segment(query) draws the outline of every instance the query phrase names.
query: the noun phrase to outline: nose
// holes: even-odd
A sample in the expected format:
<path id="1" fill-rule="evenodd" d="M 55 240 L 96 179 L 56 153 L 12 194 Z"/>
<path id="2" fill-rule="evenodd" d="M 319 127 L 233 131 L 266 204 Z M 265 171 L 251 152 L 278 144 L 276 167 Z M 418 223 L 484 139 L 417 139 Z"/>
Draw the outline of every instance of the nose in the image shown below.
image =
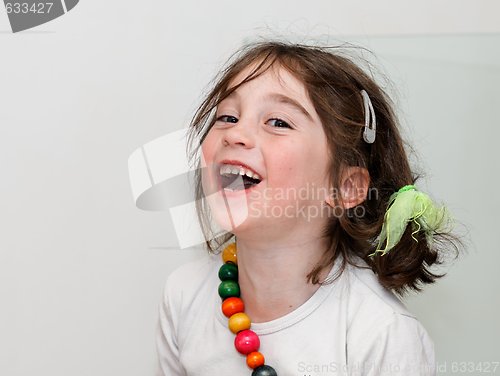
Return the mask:
<path id="1" fill-rule="evenodd" d="M 256 129 L 251 126 L 250 122 L 239 119 L 239 121 L 232 126 L 226 129 L 223 134 L 222 142 L 224 146 L 230 146 L 237 145 L 242 146 L 246 148 L 251 148 L 255 146 Z"/>

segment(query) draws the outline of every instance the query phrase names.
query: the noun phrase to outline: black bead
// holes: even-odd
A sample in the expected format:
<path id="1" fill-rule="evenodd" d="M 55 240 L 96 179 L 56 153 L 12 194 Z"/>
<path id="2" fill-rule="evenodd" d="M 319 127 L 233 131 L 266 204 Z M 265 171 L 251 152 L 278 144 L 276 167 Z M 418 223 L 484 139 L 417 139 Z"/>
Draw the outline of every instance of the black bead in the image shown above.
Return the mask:
<path id="1" fill-rule="evenodd" d="M 255 368 L 251 376 L 277 376 L 277 374 L 275 370 L 270 366 L 266 365 L 262 365 L 262 366 Z"/>

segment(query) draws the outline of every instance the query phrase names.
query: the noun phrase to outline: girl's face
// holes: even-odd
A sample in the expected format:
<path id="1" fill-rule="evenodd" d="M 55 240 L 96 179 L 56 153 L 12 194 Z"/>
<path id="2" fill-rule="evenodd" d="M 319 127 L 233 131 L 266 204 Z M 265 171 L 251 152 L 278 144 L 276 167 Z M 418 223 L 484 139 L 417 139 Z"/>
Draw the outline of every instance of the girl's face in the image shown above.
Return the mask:
<path id="1" fill-rule="evenodd" d="M 280 67 L 272 67 L 263 74 L 241 86 L 227 98 L 220 103 L 216 110 L 216 122 L 209 131 L 202 145 L 202 168 L 202 181 L 204 192 L 216 221 L 222 228 L 238 236 L 251 235 L 263 236 L 270 229 L 274 235 L 292 231 L 300 225 L 322 224 L 326 221 L 324 200 L 328 192 L 328 146 L 321 122 L 303 84 L 285 69 Z M 241 81 L 252 71 L 250 66 L 236 77 L 230 88 Z M 252 175 L 254 180 L 235 173 Z"/>

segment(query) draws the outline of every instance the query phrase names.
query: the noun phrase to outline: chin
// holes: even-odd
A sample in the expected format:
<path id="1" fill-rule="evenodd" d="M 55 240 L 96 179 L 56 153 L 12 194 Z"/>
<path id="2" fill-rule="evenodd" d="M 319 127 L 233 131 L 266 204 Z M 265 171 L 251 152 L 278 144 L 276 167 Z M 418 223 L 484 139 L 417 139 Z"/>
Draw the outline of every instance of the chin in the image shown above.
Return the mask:
<path id="1" fill-rule="evenodd" d="M 232 232 L 235 230 L 248 223 L 250 219 L 250 215 L 248 203 L 246 197 L 236 198 L 233 197 L 229 198 L 223 196 L 222 192 L 220 191 L 206 197 L 212 216 L 219 227 L 224 230 Z"/>

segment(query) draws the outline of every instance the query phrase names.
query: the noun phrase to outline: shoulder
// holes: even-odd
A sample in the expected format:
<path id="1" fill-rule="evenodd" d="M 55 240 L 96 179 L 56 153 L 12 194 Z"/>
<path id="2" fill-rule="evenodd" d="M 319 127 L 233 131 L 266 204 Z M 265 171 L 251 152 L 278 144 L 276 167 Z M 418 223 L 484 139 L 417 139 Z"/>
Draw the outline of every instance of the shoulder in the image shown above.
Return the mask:
<path id="1" fill-rule="evenodd" d="M 195 259 L 177 266 L 168 276 L 165 282 L 164 289 L 164 300 L 169 300 L 175 306 L 180 309 L 189 305 L 207 289 L 213 289 L 218 283 L 218 269 L 220 256 L 206 253 L 201 254 Z"/>
<path id="2" fill-rule="evenodd" d="M 349 315 L 352 320 L 360 320 L 382 324 L 385 322 L 390 322 L 397 315 L 405 316 L 409 318 L 417 318 L 407 308 L 403 302 L 391 291 L 382 286 L 375 274 L 362 259 L 358 258 L 354 260 L 359 267 L 348 264 L 346 268 L 347 276 L 347 286 L 349 293 Z"/>
<path id="3" fill-rule="evenodd" d="M 373 328 L 368 335 L 350 342 L 347 347 L 348 363 L 350 367 L 354 369 L 363 370 L 362 374 L 418 376 L 435 375 L 435 347 L 433 341 L 421 323 L 416 318 L 394 312 L 389 320 Z"/>
<path id="4" fill-rule="evenodd" d="M 206 284 L 207 280 L 213 278 L 214 270 L 217 277 L 219 255 L 214 255 L 207 252 L 203 253 L 200 252 L 200 255 L 195 258 L 176 267 L 168 276 L 166 280 L 166 286 L 170 289 L 174 289 L 185 294 L 198 291 L 200 287 L 204 286 Z"/>
<path id="5" fill-rule="evenodd" d="M 399 298 L 380 284 L 375 274 L 369 269 L 359 268 L 348 265 L 348 286 L 349 290 L 347 338 L 347 349 L 351 362 L 366 367 L 379 366 L 390 367 L 393 371 L 405 369 L 405 375 L 423 375 L 432 374 L 432 368 L 435 362 L 434 353 L 434 343 L 426 330 L 414 314 L 410 312 Z M 365 267 L 365 263 L 357 263 Z"/>
<path id="6" fill-rule="evenodd" d="M 167 281 L 182 281 L 187 276 L 192 277 L 188 280 L 193 281 L 200 279 L 208 273 L 215 267 L 216 267 L 215 263 L 220 259 L 220 255 L 215 255 L 200 251 L 200 254 L 194 259 L 179 265 L 175 268 L 172 271 L 167 278 Z M 192 278 L 194 277 L 201 277 L 199 278 Z"/>

